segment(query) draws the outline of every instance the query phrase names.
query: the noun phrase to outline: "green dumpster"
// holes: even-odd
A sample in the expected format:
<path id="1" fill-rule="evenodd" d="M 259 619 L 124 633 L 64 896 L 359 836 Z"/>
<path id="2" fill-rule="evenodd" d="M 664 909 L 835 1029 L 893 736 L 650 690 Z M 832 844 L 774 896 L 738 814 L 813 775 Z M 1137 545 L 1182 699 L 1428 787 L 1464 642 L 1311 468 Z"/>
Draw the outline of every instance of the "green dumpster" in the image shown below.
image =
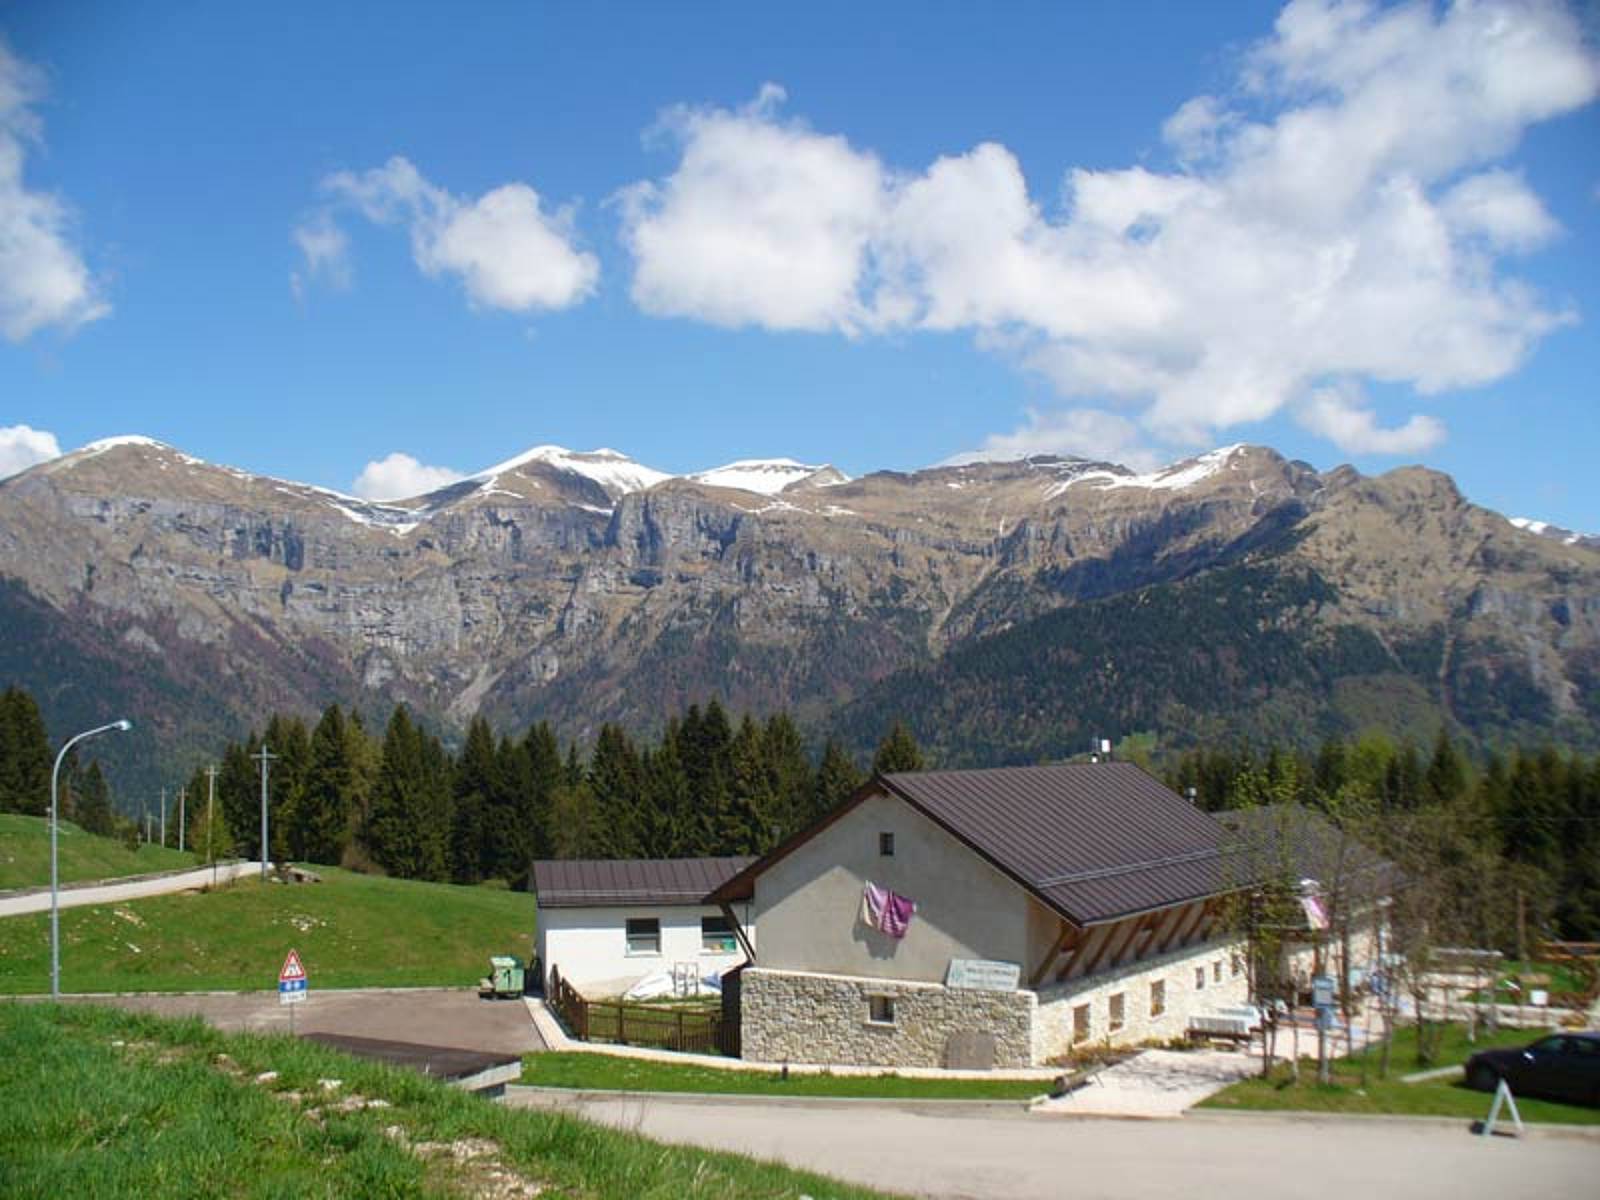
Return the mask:
<path id="1" fill-rule="evenodd" d="M 489 993 L 497 997 L 520 996 L 524 990 L 524 966 L 516 956 L 503 955 L 490 957 L 491 971 L 487 981 Z"/>

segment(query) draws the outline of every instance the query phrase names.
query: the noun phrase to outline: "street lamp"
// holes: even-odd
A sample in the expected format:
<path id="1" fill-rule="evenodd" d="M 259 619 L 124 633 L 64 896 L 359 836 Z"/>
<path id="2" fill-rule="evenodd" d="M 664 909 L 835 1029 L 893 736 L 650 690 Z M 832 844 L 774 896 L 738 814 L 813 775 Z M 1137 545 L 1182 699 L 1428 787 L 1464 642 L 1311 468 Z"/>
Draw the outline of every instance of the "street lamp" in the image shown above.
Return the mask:
<path id="1" fill-rule="evenodd" d="M 51 989 L 52 999 L 58 1000 L 60 995 L 59 930 L 59 892 L 57 843 L 58 839 L 58 812 L 57 789 L 60 766 L 67 753 L 76 743 L 97 735 L 113 731 L 127 732 L 133 727 L 128 719 L 121 720 L 79 733 L 67 741 L 58 753 L 52 770 L 51 787 L 50 859 L 51 863 Z"/>

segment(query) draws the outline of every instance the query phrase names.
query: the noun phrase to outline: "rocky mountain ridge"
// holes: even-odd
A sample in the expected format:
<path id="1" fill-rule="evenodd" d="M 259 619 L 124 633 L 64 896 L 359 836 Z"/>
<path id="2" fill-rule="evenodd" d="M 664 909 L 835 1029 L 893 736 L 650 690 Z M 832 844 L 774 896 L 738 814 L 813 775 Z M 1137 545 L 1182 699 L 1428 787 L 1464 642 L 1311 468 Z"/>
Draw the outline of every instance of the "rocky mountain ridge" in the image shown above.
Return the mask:
<path id="1" fill-rule="evenodd" d="M 581 737 L 609 719 L 644 728 L 691 701 L 719 694 L 736 709 L 790 707 L 821 729 L 833 711 L 904 671 L 938 672 L 948 656 L 1027 629 L 1059 611 L 1116 601 L 1245 563 L 1322 580 L 1327 598 L 1290 617 L 1305 639 L 1352 629 L 1377 647 L 1362 676 L 1399 678 L 1446 722 L 1492 741 L 1499 727 L 1457 714 L 1454 693 L 1471 684 L 1523 696 L 1538 728 L 1583 742 L 1600 726 L 1600 552 L 1580 541 L 1541 536 L 1464 500 L 1447 475 L 1412 467 L 1368 479 L 1347 466 L 1323 473 L 1258 446 L 1230 446 L 1146 475 L 1084 459 L 1043 457 L 846 478 L 832 469 L 774 459 L 670 478 L 608 450 L 583 454 L 543 446 L 427 495 L 382 504 L 210 464 L 149 439 L 112 439 L 0 482 L 0 617 L 50 642 L 74 687 L 55 686 L 24 645 L 0 654 L 0 670 L 67 712 L 92 709 L 90 684 L 150 706 L 162 737 L 183 744 L 198 727 L 248 724 L 273 708 L 311 710 L 335 699 L 379 712 L 399 700 L 448 725 L 483 710 L 508 729 L 542 717 Z M 1131 611 L 1120 637 L 1138 639 L 1138 615 Z"/>

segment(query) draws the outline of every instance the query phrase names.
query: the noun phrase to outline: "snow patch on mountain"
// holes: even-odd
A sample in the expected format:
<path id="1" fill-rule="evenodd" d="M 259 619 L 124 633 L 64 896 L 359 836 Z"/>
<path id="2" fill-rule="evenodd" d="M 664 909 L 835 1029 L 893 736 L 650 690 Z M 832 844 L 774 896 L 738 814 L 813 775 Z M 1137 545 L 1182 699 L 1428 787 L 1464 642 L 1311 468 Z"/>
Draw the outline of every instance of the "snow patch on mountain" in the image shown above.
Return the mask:
<path id="1" fill-rule="evenodd" d="M 738 460 L 713 469 L 690 474 L 685 478 L 706 486 L 742 490 L 765 495 L 775 495 L 786 488 L 832 468 L 825 465 L 808 465 L 789 458 Z"/>
<path id="2" fill-rule="evenodd" d="M 1236 455 L 1249 448 L 1241 443 L 1215 449 L 1196 457 L 1174 463 L 1147 474 L 1121 473 L 1106 471 L 1089 472 L 1079 477 L 1078 482 L 1093 480 L 1105 488 L 1137 487 L 1153 490 L 1176 490 L 1191 487 L 1226 469 L 1237 469 L 1237 464 L 1230 462 Z"/>
<path id="3" fill-rule="evenodd" d="M 556 445 L 540 445 L 469 477 L 493 486 L 499 475 L 531 463 L 538 462 L 588 478 L 600 485 L 612 499 L 633 492 L 645 490 L 674 476 L 645 466 L 614 450 L 606 448 L 585 452 L 572 451 Z"/>
<path id="4" fill-rule="evenodd" d="M 1509 523 L 1519 529 L 1539 536 L 1557 540 L 1566 545 L 1594 545 L 1600 541 L 1600 535 L 1585 535 L 1541 520 L 1519 517 L 1508 517 Z"/>

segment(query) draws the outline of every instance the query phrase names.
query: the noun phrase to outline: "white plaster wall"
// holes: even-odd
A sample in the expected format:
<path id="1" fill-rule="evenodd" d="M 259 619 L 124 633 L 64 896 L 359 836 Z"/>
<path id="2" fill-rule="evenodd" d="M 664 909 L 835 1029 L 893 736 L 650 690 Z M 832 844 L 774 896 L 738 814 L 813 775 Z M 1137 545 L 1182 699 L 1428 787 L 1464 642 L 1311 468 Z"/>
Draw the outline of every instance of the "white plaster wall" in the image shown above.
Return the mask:
<path id="1" fill-rule="evenodd" d="M 1055 927 L 1038 913 L 1026 893 L 935 824 L 899 800 L 873 795 L 755 879 L 755 901 L 764 935 L 758 954 L 760 967 L 778 970 L 942 983 L 951 958 L 974 958 L 1016 962 L 1025 975 L 1049 943 Z M 917 912 L 904 939 L 894 939 L 859 922 L 863 886 L 868 880 L 917 901 Z M 895 855 L 879 855 L 879 833 L 895 834 Z"/>
<path id="2" fill-rule="evenodd" d="M 716 971 L 720 973 L 745 961 L 744 953 L 736 949 L 731 955 L 702 950 L 701 917 L 721 917 L 719 907 L 642 905 L 623 907 L 540 908 L 537 947 L 547 977 L 550 966 L 556 965 L 565 979 L 587 996 L 619 994 L 640 978 L 655 971 L 670 968 L 676 962 L 695 962 L 700 976 Z M 661 930 L 661 949 L 659 954 L 628 954 L 625 929 L 628 918 L 658 918 Z M 748 939 L 755 945 L 755 929 L 746 904 L 733 906 Z"/>
<path id="3" fill-rule="evenodd" d="M 1039 991 L 1037 1016 L 1034 1025 L 1034 1061 L 1040 1063 L 1067 1053 L 1073 1048 L 1074 1008 L 1085 1003 L 1090 1006 L 1090 1030 L 1085 1045 L 1131 1045 L 1154 1039 L 1165 1040 L 1184 1036 L 1193 1015 L 1220 1007 L 1248 1004 L 1249 995 L 1244 941 L 1230 938 L 1215 940 Z M 1150 985 L 1157 980 L 1165 981 L 1165 1011 L 1159 1016 L 1150 1015 Z M 1110 1030 L 1110 1000 L 1118 992 L 1124 995 L 1124 1025 L 1117 1031 Z M 1204 970 L 1204 987 L 1196 987 L 1196 969 Z M 1221 979 L 1215 977 L 1220 965 Z"/>

